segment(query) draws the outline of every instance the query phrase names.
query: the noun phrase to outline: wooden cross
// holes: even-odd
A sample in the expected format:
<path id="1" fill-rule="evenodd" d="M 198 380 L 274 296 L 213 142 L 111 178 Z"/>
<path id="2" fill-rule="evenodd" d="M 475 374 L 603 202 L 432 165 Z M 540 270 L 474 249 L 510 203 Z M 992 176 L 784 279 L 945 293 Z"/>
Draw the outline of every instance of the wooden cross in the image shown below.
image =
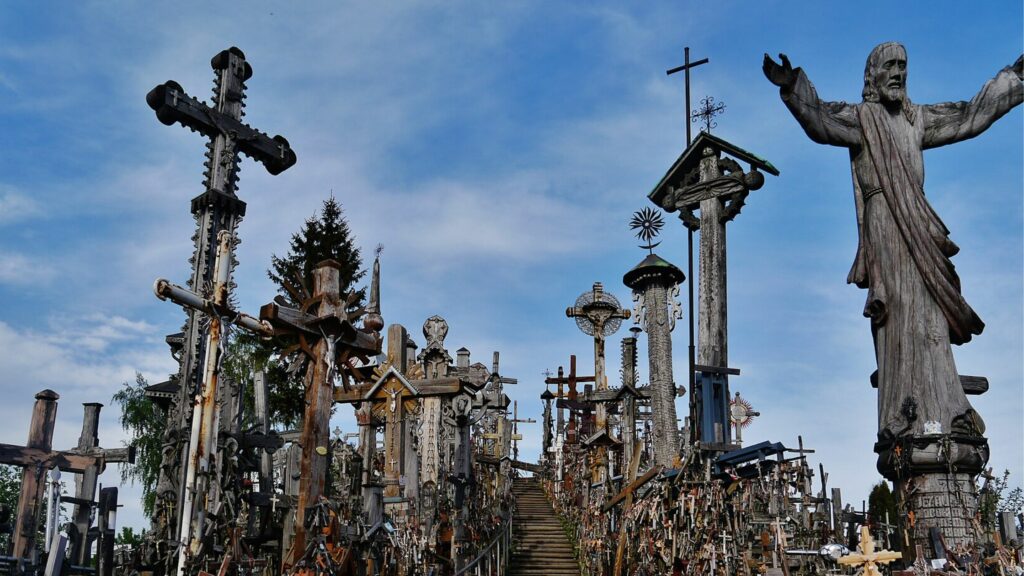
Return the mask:
<path id="1" fill-rule="evenodd" d="M 863 566 L 862 576 L 882 576 L 877 567 L 880 564 L 887 564 L 902 557 L 902 553 L 886 550 L 874 551 L 875 544 L 870 534 L 868 526 L 861 526 L 861 539 L 859 547 L 859 551 L 842 557 L 837 560 L 838 564 L 846 566 Z"/>
<path id="2" fill-rule="evenodd" d="M 214 260 L 214 280 L 210 299 L 163 279 L 155 280 L 154 291 L 158 298 L 171 301 L 194 313 L 206 314 L 209 319 L 204 346 L 203 371 L 198 393 L 191 397 L 192 417 L 191 433 L 189 438 L 183 497 L 179 510 L 180 520 L 178 535 L 180 545 L 178 549 L 177 574 L 183 576 L 187 571 L 186 563 L 194 560 L 206 531 L 206 518 L 208 513 L 215 512 L 219 501 L 220 478 L 217 470 L 211 470 L 211 464 L 216 462 L 220 408 L 218 404 L 219 370 L 227 340 L 228 325 L 233 324 L 265 337 L 273 336 L 275 330 L 269 323 L 232 309 L 230 305 L 229 291 L 233 254 L 233 237 L 227 229 L 218 233 L 217 254 Z"/>
<path id="3" fill-rule="evenodd" d="M 705 442 L 717 442 L 717 430 L 701 430 L 705 418 L 704 381 L 713 379 L 722 380 L 713 420 L 721 429 L 721 441 L 729 445 L 730 428 L 728 420 L 728 375 L 735 370 L 728 367 L 728 337 L 726 273 L 726 224 L 739 213 L 750 191 L 759 189 L 765 183 L 761 170 L 777 176 L 779 172 L 769 162 L 703 131 L 683 153 L 651 193 L 649 199 L 669 212 L 678 212 L 686 227 L 691 230 L 699 229 L 701 233 L 699 249 L 699 279 L 698 348 L 693 369 L 706 378 L 695 379 L 690 401 L 691 438 Z M 749 171 L 745 171 L 740 162 L 749 165 Z M 699 209 L 699 220 L 692 212 Z"/>
<path id="4" fill-rule="evenodd" d="M 305 375 L 305 408 L 302 422 L 300 474 L 300 482 L 294 522 L 294 539 L 283 552 L 282 563 L 284 569 L 292 566 L 305 552 L 305 521 L 309 508 L 318 503 L 324 492 L 328 464 L 329 422 L 336 391 L 333 382 L 336 376 L 342 376 L 342 390 L 348 389 L 346 372 L 337 368 L 347 364 L 350 358 L 359 358 L 366 364 L 368 357 L 380 353 L 381 339 L 376 332 L 357 329 L 352 321 L 362 314 L 363 310 L 349 311 L 356 298 L 353 292 L 343 297 L 340 286 L 340 264 L 332 259 L 318 263 L 313 275 L 313 294 L 303 304 L 302 309 L 291 308 L 278 300 L 263 306 L 260 311 L 261 320 L 270 324 L 277 335 L 294 335 L 298 341 L 290 350 L 306 356 L 309 362 Z"/>
<path id="5" fill-rule="evenodd" d="M 619 308 L 601 298 L 603 287 L 600 282 L 594 282 L 592 289 L 593 294 L 591 302 L 583 306 L 567 308 L 566 313 L 567 317 L 574 318 L 584 318 L 593 324 L 595 376 L 595 382 L 597 390 L 605 390 L 609 387 L 605 374 L 605 358 L 604 347 L 606 327 L 612 319 L 628 319 L 631 314 L 629 310 Z M 607 431 L 607 407 L 603 404 L 599 404 L 596 411 L 595 428 L 599 431 Z M 606 470 L 604 465 L 608 462 L 606 446 L 599 446 L 597 450 L 596 461 L 602 465 L 596 479 L 600 481 L 604 479 Z"/>
<path id="6" fill-rule="evenodd" d="M 518 460 L 518 441 L 523 439 L 522 435 L 518 433 L 518 423 L 536 423 L 535 419 L 530 418 L 518 419 L 518 402 L 514 400 L 513 407 L 513 417 L 510 421 L 513 426 L 511 439 L 512 441 L 512 451 L 514 460 Z"/>
<path id="7" fill-rule="evenodd" d="M 576 355 L 570 355 L 570 369 L 568 375 L 564 375 L 563 367 L 559 365 L 556 379 L 550 377 L 545 379 L 545 384 L 556 384 L 558 392 L 556 396 L 560 405 L 564 399 L 575 400 L 578 394 L 577 387 L 577 383 L 595 382 L 595 376 L 579 376 L 576 372 Z M 560 437 L 564 435 L 565 429 L 564 414 L 562 410 L 562 406 L 557 406 L 557 422 L 556 435 Z M 568 393 L 564 390 L 564 385 L 568 385 Z"/>
<path id="8" fill-rule="evenodd" d="M 581 318 L 590 322 L 593 326 L 595 374 L 596 390 L 605 390 L 609 387 L 605 376 L 605 364 L 604 349 L 605 329 L 608 323 L 614 319 L 628 319 L 631 314 L 629 310 L 618 308 L 601 298 L 604 293 L 602 282 L 594 282 L 592 289 L 592 300 L 583 306 L 566 308 L 566 316 L 570 318 Z M 603 428 L 605 423 L 603 412 L 598 414 L 598 427 Z"/>
<path id="9" fill-rule="evenodd" d="M 54 469 L 82 474 L 90 470 L 103 469 L 110 451 L 111 458 L 120 461 L 128 461 L 128 449 L 121 450 L 121 455 L 115 456 L 116 452 L 89 447 L 68 451 L 52 451 L 51 445 L 59 395 L 51 390 L 44 390 L 36 394 L 27 443 L 24 447 L 0 443 L 0 463 L 22 467 L 23 471 L 12 541 L 12 555 L 22 568 L 26 563 L 35 567 L 38 561 L 35 543 L 41 502 L 46 484 L 45 478 L 47 471 Z"/>
<path id="10" fill-rule="evenodd" d="M 222 193 L 234 195 L 237 179 L 237 154 L 242 153 L 263 164 L 271 175 L 277 175 L 295 164 L 296 156 L 286 139 L 279 135 L 272 138 L 240 121 L 245 100 L 245 81 L 252 76 L 252 68 L 240 49 L 232 47 L 217 54 L 210 62 L 216 72 L 213 107 L 186 94 L 178 82 L 168 81 L 153 88 L 146 96 L 147 103 L 155 112 L 158 119 L 167 126 L 178 123 L 211 139 L 210 149 L 209 184 Z"/>
<path id="11" fill-rule="evenodd" d="M 75 497 L 63 499 L 75 504 L 71 537 L 72 548 L 70 560 L 73 565 L 86 566 L 90 561 L 89 531 L 96 492 L 98 476 L 103 472 L 106 463 L 121 462 L 134 464 L 136 452 L 134 447 L 115 449 L 103 449 L 98 447 L 98 431 L 99 417 L 103 404 L 97 403 L 84 403 L 84 412 L 82 430 L 75 453 L 102 456 L 102 460 L 94 463 L 75 478 L 76 490 Z"/>
<path id="12" fill-rule="evenodd" d="M 232 47 L 217 54 L 210 62 L 215 74 L 213 101 L 208 105 L 186 94 L 178 83 L 169 81 L 157 86 L 146 95 L 147 104 L 154 110 L 159 121 L 166 125 L 180 124 L 209 138 L 203 192 L 191 201 L 191 211 L 196 221 L 195 250 L 190 261 L 192 266 L 188 287 L 194 292 L 212 300 L 208 291 L 214 283 L 220 232 L 225 231 L 234 236 L 237 224 L 245 213 L 245 203 L 236 197 L 239 153 L 244 153 L 262 164 L 275 176 L 293 165 L 297 160 L 286 139 L 280 136 L 270 137 L 241 122 L 245 93 L 245 82 L 252 74 L 252 68 L 239 48 Z M 205 368 L 202 362 L 207 355 L 202 347 L 206 340 L 205 329 L 201 315 L 190 310 L 183 335 L 178 376 L 178 401 L 174 403 L 167 419 L 181 435 L 189 434 L 189 420 L 194 390 L 201 385 Z M 185 513 L 181 505 L 188 497 L 184 492 L 187 483 L 187 465 L 181 461 L 182 450 L 164 450 L 161 464 L 161 482 L 179 486 L 176 499 L 170 500 L 172 517 L 161 516 L 157 525 L 163 537 L 172 541 L 180 537 L 176 532 Z"/>

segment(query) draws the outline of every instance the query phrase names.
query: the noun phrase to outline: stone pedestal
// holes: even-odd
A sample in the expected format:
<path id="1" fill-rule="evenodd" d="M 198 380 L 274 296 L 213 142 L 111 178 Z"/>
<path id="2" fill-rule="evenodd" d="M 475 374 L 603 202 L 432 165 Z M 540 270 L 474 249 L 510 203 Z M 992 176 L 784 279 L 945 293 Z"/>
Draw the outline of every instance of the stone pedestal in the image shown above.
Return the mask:
<path id="1" fill-rule="evenodd" d="M 951 433 L 910 436 L 876 442 L 875 451 L 879 456 L 877 465 L 879 472 L 894 483 L 896 494 L 901 506 L 901 523 L 909 538 L 909 550 L 920 544 L 925 550 L 933 551 L 930 530 L 935 527 L 941 531 L 947 549 L 953 550 L 960 546 L 971 547 L 981 538 L 974 520 L 978 509 L 978 497 L 975 480 L 987 463 L 989 452 L 987 440 L 982 436 Z"/>

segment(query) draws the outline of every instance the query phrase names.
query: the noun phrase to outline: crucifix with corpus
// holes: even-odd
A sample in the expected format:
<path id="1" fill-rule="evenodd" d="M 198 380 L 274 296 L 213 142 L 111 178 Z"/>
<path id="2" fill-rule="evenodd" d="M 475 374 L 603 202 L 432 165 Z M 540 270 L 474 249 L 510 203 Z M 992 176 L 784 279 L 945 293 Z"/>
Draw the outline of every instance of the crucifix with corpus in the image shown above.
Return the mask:
<path id="1" fill-rule="evenodd" d="M 604 292 L 602 283 L 595 281 L 591 291 L 585 292 L 578 297 L 573 307 L 567 308 L 565 316 L 575 319 L 580 330 L 594 338 L 594 348 L 595 384 L 598 391 L 608 390 L 608 384 L 605 374 L 605 359 L 604 348 L 605 338 L 615 332 L 620 327 L 622 320 L 630 318 L 630 311 L 623 308 L 617 299 L 611 294 Z M 607 431 L 607 410 L 605 404 L 598 404 L 596 411 L 596 432 Z M 604 479 L 603 471 L 606 460 L 606 448 L 600 447 L 597 452 L 597 460 L 602 471 L 599 475 Z"/>
<path id="2" fill-rule="evenodd" d="M 332 259 L 319 263 L 313 273 L 313 290 L 311 295 L 301 286 L 289 289 L 301 302 L 299 308 L 292 308 L 281 296 L 260 309 L 260 320 L 272 326 L 275 335 L 291 335 L 296 342 L 283 353 L 292 355 L 301 364 L 305 364 L 305 404 L 300 441 L 302 451 L 300 465 L 300 481 L 292 540 L 282 547 L 282 564 L 286 569 L 294 564 L 306 550 L 305 531 L 306 518 L 310 509 L 318 504 L 324 492 L 328 468 L 330 433 L 329 420 L 337 392 L 334 381 L 340 380 L 342 393 L 355 388 L 349 385 L 350 360 L 358 359 L 364 363 L 381 351 L 381 339 L 378 331 L 383 323 L 374 307 L 376 290 L 372 290 L 370 312 L 359 329 L 354 324 L 367 310 L 354 307 L 359 298 L 354 291 L 342 295 L 340 283 L 340 264 Z M 379 265 L 375 264 L 372 285 L 379 285 Z"/>

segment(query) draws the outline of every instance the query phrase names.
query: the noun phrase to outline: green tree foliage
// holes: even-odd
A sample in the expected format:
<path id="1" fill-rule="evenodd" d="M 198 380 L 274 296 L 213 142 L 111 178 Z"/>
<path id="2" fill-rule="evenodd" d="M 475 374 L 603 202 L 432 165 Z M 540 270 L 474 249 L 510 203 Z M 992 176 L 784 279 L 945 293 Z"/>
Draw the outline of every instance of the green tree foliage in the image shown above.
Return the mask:
<path id="1" fill-rule="evenodd" d="M 222 367 L 222 374 L 233 381 L 242 383 L 245 418 L 242 428 L 249 428 L 257 424 L 254 414 L 254 390 L 248 383 L 253 382 L 257 371 L 265 371 L 268 388 L 267 405 L 271 424 L 285 429 L 296 427 L 303 412 L 304 400 L 304 390 L 301 378 L 293 378 L 287 373 L 284 365 L 277 357 L 278 345 L 272 341 L 265 341 L 253 334 L 243 330 L 232 331 Z"/>
<path id="2" fill-rule="evenodd" d="M 21 481 L 21 468 L 7 465 L 0 465 L 0 525 L 13 526 L 15 518 L 16 509 L 20 493 Z M 6 550 L 10 543 L 10 536 L 4 531 L 0 536 L 0 550 Z"/>
<path id="3" fill-rule="evenodd" d="M 292 235 L 289 252 L 284 257 L 272 256 L 268 276 L 278 287 L 278 292 L 296 306 L 302 303 L 285 285 L 297 286 L 299 278 L 308 292 L 312 292 L 312 274 L 317 265 L 324 260 L 333 259 L 340 264 L 340 285 L 343 292 L 350 290 L 366 273 L 361 268 L 360 249 L 355 246 L 340 204 L 332 196 L 325 201 L 319 214 L 307 219 L 302 230 Z M 359 292 L 361 301 L 366 290 L 360 288 Z"/>
<path id="4" fill-rule="evenodd" d="M 882 480 L 873 486 L 868 498 L 868 513 L 872 525 L 877 527 L 881 522 L 885 522 L 888 513 L 888 523 L 893 524 L 898 517 L 898 510 L 895 496 L 891 491 L 888 482 Z"/>
<path id="5" fill-rule="evenodd" d="M 115 535 L 115 544 L 119 546 L 127 546 L 133 548 L 141 546 L 146 531 L 138 532 L 137 534 L 133 528 L 126 526 L 122 526 L 121 531 Z"/>
<path id="6" fill-rule="evenodd" d="M 143 509 L 147 515 L 151 515 L 154 510 L 156 495 L 155 490 L 158 479 L 161 460 L 162 439 L 165 422 L 165 416 L 162 410 L 145 395 L 145 389 L 149 382 L 137 371 L 134 383 L 124 382 L 122 388 L 113 396 L 112 401 L 121 407 L 120 423 L 131 438 L 130 444 L 136 447 L 136 464 L 120 464 L 122 481 L 139 482 L 143 491 Z"/>
<path id="7" fill-rule="evenodd" d="M 1004 512 L 1012 512 L 1016 515 L 1024 512 L 1024 490 L 1018 487 L 1009 490 L 1010 482 L 1010 471 L 1006 469 L 1001 477 L 990 477 L 990 470 L 982 487 L 979 492 L 979 514 L 982 525 L 987 529 L 994 530 L 997 526 L 997 513 Z"/>
<path id="8" fill-rule="evenodd" d="M 284 257 L 272 256 L 268 276 L 277 286 L 278 291 L 293 307 L 302 307 L 302 292 L 311 293 L 313 287 L 312 274 L 318 264 L 327 259 L 336 260 L 340 265 L 340 288 L 343 294 L 356 289 L 356 285 L 365 275 L 362 265 L 360 251 L 355 245 L 340 205 L 333 196 L 324 201 L 319 213 L 306 220 L 302 230 L 292 235 L 288 252 Z M 286 344 L 278 340 L 265 341 L 251 335 L 237 333 L 233 344 L 238 347 L 237 361 L 266 370 L 268 387 L 268 407 L 272 423 L 287 428 L 297 426 L 304 410 L 304 374 L 287 371 L 287 362 L 279 356 Z M 356 306 L 360 305 L 365 296 L 365 288 L 355 290 L 359 296 Z"/>

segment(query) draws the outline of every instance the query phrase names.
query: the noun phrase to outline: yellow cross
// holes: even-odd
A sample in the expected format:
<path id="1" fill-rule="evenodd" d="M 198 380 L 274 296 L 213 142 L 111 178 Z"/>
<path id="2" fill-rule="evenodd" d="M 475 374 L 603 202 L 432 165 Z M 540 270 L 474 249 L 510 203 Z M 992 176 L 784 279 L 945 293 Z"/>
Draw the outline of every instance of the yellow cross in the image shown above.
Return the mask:
<path id="1" fill-rule="evenodd" d="M 838 563 L 843 565 L 858 566 L 863 566 L 862 576 L 882 576 L 877 567 L 878 564 L 888 564 L 894 560 L 902 558 L 902 554 L 898 552 L 888 551 L 884 550 L 876 552 L 874 550 L 874 542 L 867 526 L 861 526 L 861 540 L 859 548 L 860 553 L 852 553 L 839 559 Z"/>

